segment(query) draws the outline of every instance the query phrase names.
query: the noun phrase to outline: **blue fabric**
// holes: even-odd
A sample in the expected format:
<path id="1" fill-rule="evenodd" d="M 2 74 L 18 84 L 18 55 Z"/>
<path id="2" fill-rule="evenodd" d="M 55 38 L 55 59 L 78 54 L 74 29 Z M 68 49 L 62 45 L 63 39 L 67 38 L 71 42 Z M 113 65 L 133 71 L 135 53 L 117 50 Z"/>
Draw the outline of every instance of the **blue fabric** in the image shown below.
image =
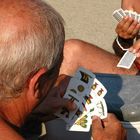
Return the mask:
<path id="1" fill-rule="evenodd" d="M 107 93 L 105 97 L 106 103 L 107 103 L 108 111 L 109 112 L 115 113 L 120 120 L 131 121 L 140 121 L 140 76 L 119 75 L 113 74 L 102 74 L 96 73 L 96 78 L 106 87 L 108 92 Z"/>

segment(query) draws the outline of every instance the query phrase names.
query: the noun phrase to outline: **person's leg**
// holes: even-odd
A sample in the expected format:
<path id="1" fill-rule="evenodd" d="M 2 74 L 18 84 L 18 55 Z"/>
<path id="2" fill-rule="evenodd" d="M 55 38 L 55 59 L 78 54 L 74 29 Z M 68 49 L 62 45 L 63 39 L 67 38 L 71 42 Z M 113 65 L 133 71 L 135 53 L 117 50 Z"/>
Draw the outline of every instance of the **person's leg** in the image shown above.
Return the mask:
<path id="1" fill-rule="evenodd" d="M 73 75 L 78 67 L 81 66 L 86 68 L 94 72 L 103 73 L 122 74 L 124 74 L 135 75 L 138 71 L 134 64 L 129 70 L 120 68 L 117 68 L 117 64 L 120 58 L 119 58 L 113 54 L 102 49 L 96 46 L 80 40 L 72 39 L 65 42 L 64 53 L 64 59 L 60 70 L 60 74 L 62 74 Z"/>

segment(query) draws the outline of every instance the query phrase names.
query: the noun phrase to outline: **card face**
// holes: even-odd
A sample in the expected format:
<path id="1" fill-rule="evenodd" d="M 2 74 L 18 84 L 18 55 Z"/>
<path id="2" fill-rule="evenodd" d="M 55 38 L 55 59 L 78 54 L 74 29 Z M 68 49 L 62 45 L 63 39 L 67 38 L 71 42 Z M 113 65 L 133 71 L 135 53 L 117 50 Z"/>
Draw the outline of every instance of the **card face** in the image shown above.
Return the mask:
<path id="1" fill-rule="evenodd" d="M 75 122 L 83 116 L 87 114 L 88 112 L 86 108 L 85 110 L 85 106 L 84 108 L 83 104 L 80 104 L 79 108 L 78 109 L 75 113 L 71 119 L 69 123 L 69 127 L 70 126 L 74 125 Z"/>
<path id="2" fill-rule="evenodd" d="M 79 108 L 80 112 L 81 112 L 78 118 L 76 115 L 75 115 L 73 120 L 68 124 L 66 126 L 66 130 L 71 131 L 75 131 L 88 132 L 90 129 L 91 124 L 92 120 L 92 118 L 89 112 L 90 111 L 85 110 L 85 108 L 81 105 Z"/>
<path id="3" fill-rule="evenodd" d="M 88 87 L 93 83 L 95 76 L 96 75 L 92 73 L 92 72 L 81 67 L 77 70 L 77 71 L 75 75 L 73 76 L 76 78 L 80 80 L 86 84 L 88 85 Z"/>
<path id="4" fill-rule="evenodd" d="M 106 95 L 107 91 L 107 90 L 103 85 L 95 76 L 92 72 L 83 68 L 79 68 L 75 74 L 74 77 L 71 78 L 69 83 L 65 94 L 63 98 L 69 99 L 69 101 L 74 102 L 77 106 L 75 110 L 74 111 L 70 111 L 64 107 L 58 110 L 55 114 L 57 116 L 62 119 L 66 122 L 66 130 L 71 131 L 75 131 L 88 132 L 90 129 L 92 121 L 92 117 L 95 115 L 99 116 L 102 120 L 103 119 L 107 117 L 107 107 L 105 101 L 103 97 Z"/>
<path id="5" fill-rule="evenodd" d="M 66 130 L 71 131 L 79 131 L 83 132 L 81 131 L 85 132 L 89 132 L 91 125 L 91 119 L 89 115 L 85 115 L 78 120 L 72 125 L 68 125 L 66 126 Z"/>
<path id="6" fill-rule="evenodd" d="M 117 65 L 117 67 L 120 67 L 128 69 L 131 67 L 136 58 L 136 55 L 133 53 L 129 51 L 126 51 L 126 52 L 121 59 Z"/>
<path id="7" fill-rule="evenodd" d="M 90 91 L 90 87 L 89 89 L 88 84 L 85 84 L 87 83 L 80 81 L 78 78 L 77 80 L 74 76 L 74 78 L 71 78 L 71 79 L 68 86 L 66 91 L 70 92 L 69 91 L 74 93 L 72 94 L 74 94 L 80 98 L 84 96 L 82 95 L 85 95 L 89 93 Z"/>
<path id="8" fill-rule="evenodd" d="M 66 92 L 64 96 L 64 98 L 66 98 L 70 100 L 70 101 L 75 103 L 77 106 L 77 107 L 74 111 L 70 111 L 64 107 L 58 110 L 55 114 L 57 116 L 64 120 L 65 122 L 69 123 L 77 111 L 81 103 L 81 101 L 79 97 L 76 95 L 72 93 L 74 92 L 69 92 L 71 91 L 67 92 Z"/>
<path id="9" fill-rule="evenodd" d="M 95 78 L 92 86 L 91 85 L 91 90 L 92 88 L 90 95 L 91 93 L 91 96 L 95 97 L 93 96 L 95 93 L 96 96 L 104 98 L 103 97 L 106 95 L 107 91 L 107 90 L 99 80 Z"/>
<path id="10" fill-rule="evenodd" d="M 107 116 L 107 106 L 105 101 L 102 97 L 102 99 L 97 100 L 96 105 L 99 117 L 102 119 L 106 118 Z"/>

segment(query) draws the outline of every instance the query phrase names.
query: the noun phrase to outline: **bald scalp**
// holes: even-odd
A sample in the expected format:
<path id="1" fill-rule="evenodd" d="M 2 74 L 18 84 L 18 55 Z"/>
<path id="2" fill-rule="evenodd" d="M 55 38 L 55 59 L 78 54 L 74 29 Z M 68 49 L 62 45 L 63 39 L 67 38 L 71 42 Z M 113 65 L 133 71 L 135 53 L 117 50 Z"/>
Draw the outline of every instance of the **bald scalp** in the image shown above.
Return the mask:
<path id="1" fill-rule="evenodd" d="M 49 70 L 55 66 L 58 62 L 63 50 L 64 45 L 65 35 L 63 23 L 63 18 L 48 4 L 40 0 L 1 0 L 0 5 L 0 76 L 0 97 L 7 94 L 19 94 L 26 85 L 27 87 L 27 82 L 30 76 L 37 72 L 41 68 L 45 67 Z"/>
<path id="2" fill-rule="evenodd" d="M 0 37 L 0 41 L 5 41 L 10 39 L 14 39 L 16 40 L 17 38 L 14 38 L 17 36 L 18 32 L 24 32 L 25 29 L 26 31 L 32 28 L 32 27 L 35 28 L 35 25 L 38 30 L 38 32 L 42 32 L 43 30 L 42 26 L 39 24 L 42 24 L 41 19 L 41 17 L 39 20 L 39 12 L 36 12 L 40 10 L 40 8 L 36 6 L 36 3 L 37 1 L 32 2 L 32 0 L 2 0 L 0 3 Z M 39 28 L 37 27 L 40 26 Z"/>

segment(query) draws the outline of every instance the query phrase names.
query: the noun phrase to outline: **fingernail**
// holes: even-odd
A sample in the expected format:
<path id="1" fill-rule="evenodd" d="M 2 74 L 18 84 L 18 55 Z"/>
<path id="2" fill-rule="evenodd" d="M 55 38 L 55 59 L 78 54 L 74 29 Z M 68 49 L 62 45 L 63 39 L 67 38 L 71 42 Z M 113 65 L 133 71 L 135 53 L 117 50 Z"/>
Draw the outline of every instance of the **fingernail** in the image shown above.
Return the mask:
<path id="1" fill-rule="evenodd" d="M 136 53 L 136 49 L 133 49 L 132 53 Z"/>

